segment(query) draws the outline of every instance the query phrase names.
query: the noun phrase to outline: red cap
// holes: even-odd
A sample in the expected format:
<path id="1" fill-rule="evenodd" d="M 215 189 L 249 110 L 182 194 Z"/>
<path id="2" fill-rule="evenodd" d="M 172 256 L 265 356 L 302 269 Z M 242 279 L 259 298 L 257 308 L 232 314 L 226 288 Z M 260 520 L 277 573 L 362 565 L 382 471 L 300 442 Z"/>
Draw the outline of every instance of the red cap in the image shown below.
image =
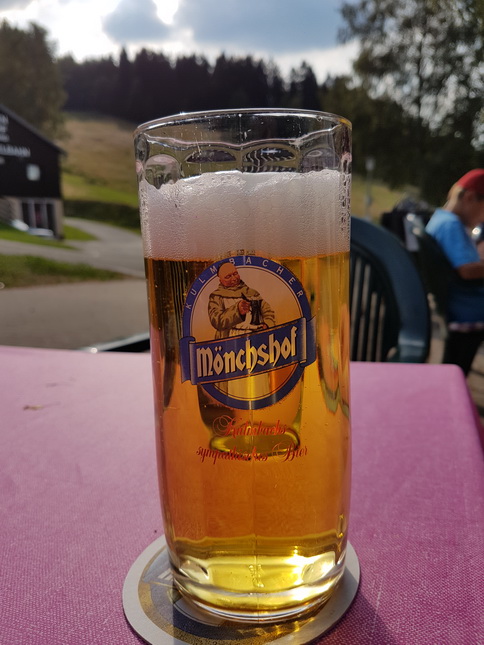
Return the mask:
<path id="1" fill-rule="evenodd" d="M 484 196 L 484 169 L 475 169 L 468 172 L 455 183 L 463 189 L 472 191 L 480 195 L 480 196 Z"/>

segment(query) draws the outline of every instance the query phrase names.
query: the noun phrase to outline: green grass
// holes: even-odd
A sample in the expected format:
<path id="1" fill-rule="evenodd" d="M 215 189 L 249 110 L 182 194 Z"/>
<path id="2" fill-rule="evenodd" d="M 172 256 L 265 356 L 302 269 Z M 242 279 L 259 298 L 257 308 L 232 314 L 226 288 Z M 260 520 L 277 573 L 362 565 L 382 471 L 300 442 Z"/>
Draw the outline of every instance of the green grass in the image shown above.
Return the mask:
<path id="1" fill-rule="evenodd" d="M 403 188 L 398 190 L 391 189 L 380 182 L 376 181 L 371 183 L 371 191 L 372 203 L 369 212 L 370 218 L 378 224 L 382 213 L 390 210 L 400 201 L 405 197 L 415 193 L 412 189 Z M 363 217 L 366 212 L 366 203 L 367 185 L 365 179 L 359 176 L 354 175 L 352 179 L 351 213 L 358 216 Z"/>
<path id="2" fill-rule="evenodd" d="M 135 124 L 91 114 L 71 114 L 66 114 L 66 127 L 67 137 L 58 143 L 66 153 L 63 161 L 62 182 L 65 216 L 82 218 L 127 228 L 138 233 L 140 229 L 132 134 Z M 23 256 L 0 256 L 0 281 L 8 287 L 26 286 L 90 280 L 109 280 L 125 277 L 114 272 L 95 269 L 88 266 L 56 262 L 27 255 Z M 52 246 L 60 248 L 69 248 L 69 240 L 87 241 L 94 237 L 71 226 L 65 226 L 65 241 L 44 240 L 0 224 L 0 239 L 24 242 L 31 245 Z M 379 182 L 373 182 L 370 216 L 377 223 L 382 213 L 389 210 L 405 196 L 414 192 L 404 189 L 392 190 Z M 366 212 L 365 204 L 367 188 L 365 178 L 353 175 L 351 212 L 362 217 Z"/>
<path id="3" fill-rule="evenodd" d="M 67 138 L 59 143 L 67 153 L 63 168 L 63 193 L 66 200 L 66 214 L 78 217 L 84 217 L 129 228 L 139 231 L 137 190 L 133 142 L 133 132 L 135 124 L 93 114 L 66 113 Z M 394 191 L 376 180 L 372 185 L 372 203 L 369 213 L 373 221 L 379 221 L 381 214 L 389 210 L 404 197 L 416 192 L 405 187 Z M 366 213 L 366 183 L 364 177 L 353 175 L 353 181 L 351 213 L 363 217 Z M 122 206 L 120 213 L 116 213 L 113 204 Z M 109 211 L 102 211 L 101 204 L 108 205 Z"/>
<path id="4" fill-rule="evenodd" d="M 54 261 L 27 255 L 21 256 L 10 256 L 0 255 L 0 282 L 7 288 L 47 285 L 51 284 L 79 282 L 88 280 L 105 281 L 125 278 L 125 276 L 116 272 L 93 268 L 83 264 L 73 264 Z"/>
<path id="5" fill-rule="evenodd" d="M 100 185 L 95 183 L 89 178 L 78 175 L 75 175 L 70 172 L 64 171 L 62 175 L 63 187 L 64 195 L 67 200 L 83 200 L 97 202 L 111 203 L 136 207 L 138 202 L 137 193 L 130 193 L 104 185 Z"/>
<path id="6" fill-rule="evenodd" d="M 21 242 L 27 244 L 56 247 L 57 248 L 70 249 L 74 248 L 63 242 L 58 240 L 44 239 L 30 234 L 26 232 L 20 231 L 0 222 L 0 239 L 10 241 Z"/>
<path id="7" fill-rule="evenodd" d="M 98 115 L 67 113 L 65 128 L 68 136 L 58 143 L 67 154 L 63 162 L 62 180 L 64 197 L 69 200 L 83 200 L 121 204 L 133 207 L 137 207 L 137 183 L 135 169 L 133 138 L 134 124 Z"/>
<path id="8" fill-rule="evenodd" d="M 66 153 L 63 161 L 62 182 L 65 215 L 120 226 L 139 233 L 140 229 L 132 133 L 135 125 L 110 118 L 89 114 L 66 114 L 67 137 L 58 143 Z M 0 256 L 0 281 L 8 287 L 74 282 L 89 280 L 107 280 L 123 277 L 116 273 L 94 269 L 87 266 L 55 262 L 27 256 Z M 70 226 L 65 226 L 65 241 L 45 240 L 0 224 L 0 239 L 23 242 L 32 245 L 50 246 L 70 249 L 69 240 L 86 241 L 93 239 L 90 235 Z M 382 212 L 389 210 L 408 193 L 405 189 L 393 190 L 376 181 L 372 185 L 373 202 L 369 214 L 377 222 Z M 354 175 L 353 179 L 351 213 L 361 216 L 365 215 L 366 182 L 364 178 Z"/>
<path id="9" fill-rule="evenodd" d="M 64 236 L 66 240 L 79 241 L 92 241 L 97 239 L 96 237 L 89 233 L 69 225 L 64 224 Z"/>
<path id="10" fill-rule="evenodd" d="M 0 222 L 0 239 L 44 246 L 49 246 L 57 248 L 72 249 L 75 247 L 70 246 L 63 241 L 53 239 L 51 240 L 38 237 L 22 231 L 17 230 L 7 225 Z M 91 241 L 98 238 L 84 231 L 68 225 L 64 225 L 64 236 L 65 240 L 80 241 Z"/>
<path id="11" fill-rule="evenodd" d="M 103 202 L 99 201 L 71 200 L 64 201 L 64 209 L 66 217 L 80 218 L 104 223 L 126 228 L 134 232 L 140 232 L 140 224 L 138 208 L 124 204 Z"/>

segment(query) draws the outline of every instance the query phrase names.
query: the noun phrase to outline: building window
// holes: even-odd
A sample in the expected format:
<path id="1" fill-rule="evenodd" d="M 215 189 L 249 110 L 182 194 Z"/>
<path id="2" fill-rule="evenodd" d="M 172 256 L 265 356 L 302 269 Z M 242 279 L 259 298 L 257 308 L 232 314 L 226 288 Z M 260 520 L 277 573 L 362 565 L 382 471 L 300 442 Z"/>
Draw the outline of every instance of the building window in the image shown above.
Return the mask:
<path id="1" fill-rule="evenodd" d="M 31 181 L 39 181 L 41 176 L 41 171 L 39 166 L 35 164 L 28 164 L 26 167 L 26 171 L 27 179 Z"/>

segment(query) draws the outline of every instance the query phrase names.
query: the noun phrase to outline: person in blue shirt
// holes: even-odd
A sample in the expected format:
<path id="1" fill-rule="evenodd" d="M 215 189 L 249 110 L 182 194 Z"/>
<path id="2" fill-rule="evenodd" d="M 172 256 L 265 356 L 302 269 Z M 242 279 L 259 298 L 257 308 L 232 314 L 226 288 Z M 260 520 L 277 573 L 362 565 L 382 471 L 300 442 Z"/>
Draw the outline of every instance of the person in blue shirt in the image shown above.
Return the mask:
<path id="1" fill-rule="evenodd" d="M 479 224 L 484 222 L 484 169 L 475 169 L 468 172 L 455 183 L 449 192 L 447 201 L 443 207 L 436 209 L 425 229 L 437 242 L 462 280 L 450 288 L 447 315 L 450 329 L 463 332 L 452 335 L 446 345 L 446 354 L 443 362 L 460 364 L 466 375 L 470 369 L 475 354 L 480 344 L 484 339 L 484 284 L 475 283 L 479 280 L 484 280 L 484 261 L 480 257 L 477 248 L 470 235 L 470 231 Z"/>

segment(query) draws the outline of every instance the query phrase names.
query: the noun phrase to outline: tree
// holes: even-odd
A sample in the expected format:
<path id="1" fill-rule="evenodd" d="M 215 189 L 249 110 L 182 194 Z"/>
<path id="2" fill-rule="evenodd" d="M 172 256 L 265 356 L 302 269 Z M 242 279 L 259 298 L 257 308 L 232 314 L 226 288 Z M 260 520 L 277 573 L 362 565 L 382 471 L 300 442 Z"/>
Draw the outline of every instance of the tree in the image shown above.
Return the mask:
<path id="1" fill-rule="evenodd" d="M 354 67 L 364 86 L 373 96 L 390 96 L 400 104 L 410 116 L 415 117 L 416 137 L 415 161 L 422 171 L 422 179 L 433 148 L 431 140 L 425 134 L 425 125 L 429 126 L 432 135 L 438 138 L 452 129 L 452 135 L 458 139 L 457 148 L 462 151 L 462 138 L 471 148 L 479 145 L 479 133 L 484 103 L 484 0 L 359 0 L 359 2 L 343 2 L 342 13 L 346 26 L 341 35 L 342 40 L 359 39 L 361 48 Z"/>
<path id="2" fill-rule="evenodd" d="M 112 110 L 115 115 L 122 118 L 129 118 L 129 105 L 132 82 L 132 65 L 128 57 L 126 50 L 123 48 L 120 54 L 119 61 L 117 68 L 112 97 Z"/>
<path id="3" fill-rule="evenodd" d="M 287 94 L 284 82 L 280 74 L 279 68 L 271 61 L 265 65 L 268 88 L 268 95 L 269 99 L 268 104 L 269 107 L 281 107 L 285 105 Z"/>
<path id="4" fill-rule="evenodd" d="M 176 85 L 173 91 L 177 98 L 178 102 L 176 110 L 186 112 L 205 110 L 209 105 L 208 99 L 210 84 L 210 68 L 208 62 L 202 57 L 200 58 L 193 55 L 189 57 L 184 56 L 176 60 L 175 67 L 175 73 Z"/>
<path id="5" fill-rule="evenodd" d="M 223 53 L 217 59 L 212 73 L 211 92 L 211 107 L 215 109 L 230 109 L 245 108 L 254 106 L 265 107 L 271 103 L 271 92 L 265 67 L 262 61 L 256 61 L 250 56 L 243 58 L 227 58 Z"/>
<path id="6" fill-rule="evenodd" d="M 313 110 L 320 110 L 321 106 L 319 94 L 319 89 L 316 77 L 311 67 L 303 60 L 300 68 L 291 70 L 290 88 L 289 92 L 290 96 L 290 103 L 291 107 Z"/>
<path id="7" fill-rule="evenodd" d="M 375 176 L 394 187 L 415 183 L 417 177 L 415 173 L 414 152 L 416 127 L 414 118 L 407 114 L 400 105 L 388 97 L 371 98 L 362 86 L 355 87 L 349 77 L 327 78 L 322 88 L 322 107 L 325 111 L 345 115 L 353 124 L 353 170 L 363 176 L 366 171 L 366 163 L 369 156 L 375 160 Z M 428 131 L 424 128 L 424 135 L 428 137 Z"/>
<path id="8" fill-rule="evenodd" d="M 357 36 L 361 41 L 361 51 L 355 63 L 355 69 L 369 89 L 377 93 L 392 93 L 407 110 L 423 121 L 430 121 L 439 125 L 459 100 L 475 94 L 482 94 L 484 83 L 483 55 L 484 3 L 480 0 L 361 0 L 356 3 L 343 3 L 342 15 L 348 25 L 341 35 L 344 41 Z"/>
<path id="9" fill-rule="evenodd" d="M 65 98 L 62 88 L 60 73 L 46 37 L 46 30 L 32 23 L 27 31 L 11 26 L 4 20 L 0 26 L 0 100 L 9 108 L 48 136 L 53 137 L 59 135 L 62 125 L 62 115 L 61 111 Z"/>
<path id="10" fill-rule="evenodd" d="M 113 104 L 114 88 L 117 76 L 117 67 L 111 57 L 104 58 L 97 60 L 88 60 L 78 64 L 71 56 L 66 56 L 58 61 L 64 89 L 67 96 L 64 108 L 68 110 L 93 111 L 109 114 L 113 114 Z"/>

